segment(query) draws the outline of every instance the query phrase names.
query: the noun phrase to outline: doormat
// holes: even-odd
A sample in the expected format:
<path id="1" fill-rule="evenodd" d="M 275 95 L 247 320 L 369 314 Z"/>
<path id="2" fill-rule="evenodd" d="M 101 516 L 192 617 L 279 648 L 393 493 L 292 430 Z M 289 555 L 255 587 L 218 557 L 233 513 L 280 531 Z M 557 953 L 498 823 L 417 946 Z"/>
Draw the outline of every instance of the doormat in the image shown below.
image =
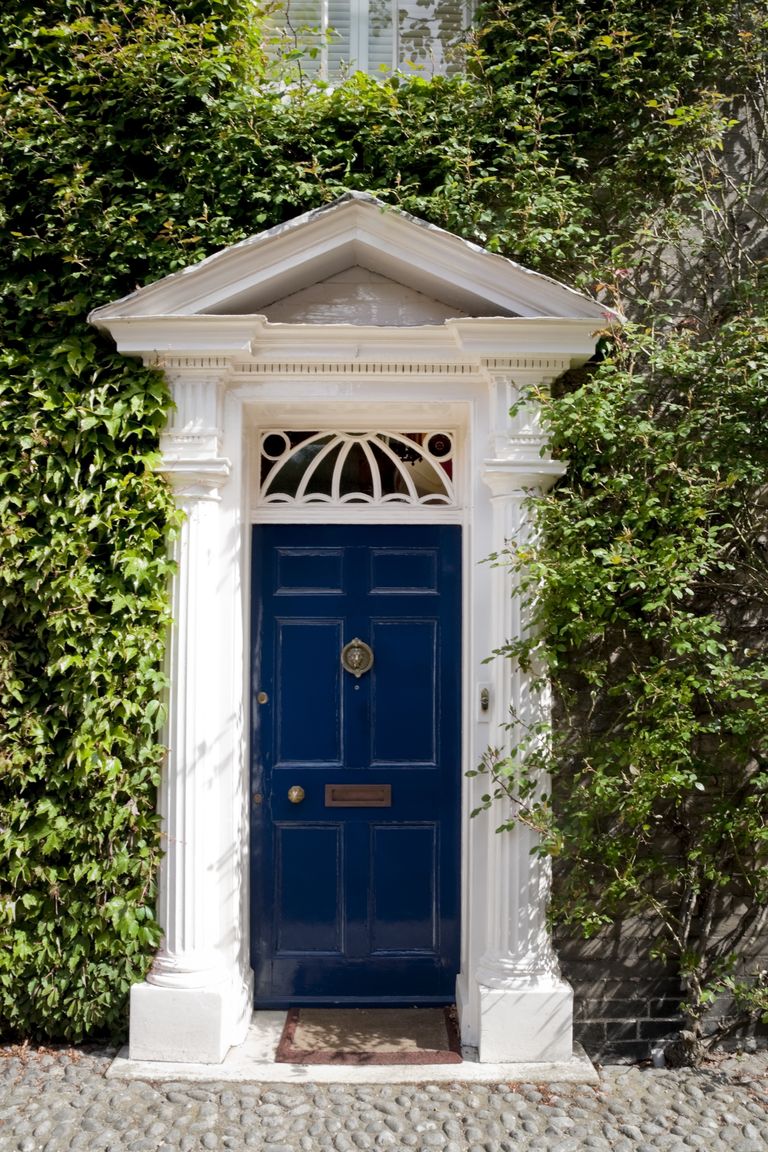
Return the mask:
<path id="1" fill-rule="evenodd" d="M 340 1065 L 407 1065 L 460 1063 L 462 1059 L 455 1007 L 443 1008 L 388 1008 L 380 1009 L 294 1008 L 289 1010 L 275 1059 L 278 1063 Z"/>

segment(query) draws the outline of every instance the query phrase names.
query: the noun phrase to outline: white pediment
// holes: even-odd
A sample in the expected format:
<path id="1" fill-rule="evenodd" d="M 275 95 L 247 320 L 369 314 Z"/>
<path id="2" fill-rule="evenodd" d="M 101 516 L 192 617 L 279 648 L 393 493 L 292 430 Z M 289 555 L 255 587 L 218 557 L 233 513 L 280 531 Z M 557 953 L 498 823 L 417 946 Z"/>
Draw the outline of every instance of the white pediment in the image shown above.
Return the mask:
<path id="1" fill-rule="evenodd" d="M 450 319 L 466 317 L 466 312 L 393 280 L 358 266 L 354 266 L 263 307 L 263 314 L 270 323 L 333 324 L 349 324 L 385 327 L 404 327 L 441 324 Z"/>
<path id="2" fill-rule="evenodd" d="M 378 325 L 378 316 L 394 316 L 400 298 L 404 315 L 409 304 L 415 309 L 408 320 L 384 319 L 384 325 L 433 325 L 453 319 L 477 317 L 555 318 L 605 324 L 606 308 L 558 282 L 391 207 L 364 193 L 348 193 L 332 204 L 310 212 L 218 252 L 202 261 L 94 311 L 89 318 L 97 326 L 109 329 L 111 321 L 130 318 L 263 316 L 274 323 L 331 324 L 344 323 Z M 368 319 L 355 319 L 355 304 L 367 303 Z M 366 289 L 364 273 L 372 274 Z M 351 313 L 342 316 L 345 301 Z"/>

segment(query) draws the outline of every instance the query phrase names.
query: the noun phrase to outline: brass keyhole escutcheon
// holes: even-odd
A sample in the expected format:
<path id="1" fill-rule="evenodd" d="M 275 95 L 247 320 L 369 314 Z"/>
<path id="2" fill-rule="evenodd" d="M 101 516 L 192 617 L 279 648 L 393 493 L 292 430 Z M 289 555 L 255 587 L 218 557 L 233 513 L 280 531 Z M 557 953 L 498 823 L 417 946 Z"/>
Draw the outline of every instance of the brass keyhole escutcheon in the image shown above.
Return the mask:
<path id="1" fill-rule="evenodd" d="M 356 637 L 343 647 L 341 654 L 341 662 L 344 669 L 358 679 L 364 674 L 370 670 L 374 662 L 374 655 L 370 646 L 360 639 Z"/>
<path id="2" fill-rule="evenodd" d="M 300 786 L 296 785 L 288 789 L 288 799 L 293 804 L 299 804 L 305 799 L 305 790 Z"/>
<path id="3" fill-rule="evenodd" d="M 269 698 L 267 693 L 264 691 L 259 691 L 257 695 L 257 704 L 263 705 L 267 703 Z"/>

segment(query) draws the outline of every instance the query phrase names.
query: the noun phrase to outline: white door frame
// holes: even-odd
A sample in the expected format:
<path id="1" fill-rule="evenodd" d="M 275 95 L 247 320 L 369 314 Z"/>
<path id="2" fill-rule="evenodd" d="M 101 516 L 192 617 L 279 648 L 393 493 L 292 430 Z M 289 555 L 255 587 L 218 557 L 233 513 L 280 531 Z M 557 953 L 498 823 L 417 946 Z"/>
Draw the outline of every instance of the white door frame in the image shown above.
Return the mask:
<path id="1" fill-rule="evenodd" d="M 165 468 L 186 518 L 180 534 L 171 663 L 169 759 L 161 796 L 166 841 L 159 914 L 167 937 L 145 982 L 132 989 L 130 1044 L 131 1058 L 218 1062 L 231 1045 L 242 1042 L 250 1019 L 248 812 L 248 536 L 251 522 L 453 522 L 464 526 L 464 638 L 462 772 L 476 766 L 488 744 L 501 745 L 509 703 L 543 709 L 505 660 L 482 664 L 495 646 L 523 626 L 506 571 L 482 563 L 510 537 L 525 531 L 524 499 L 531 487 L 546 487 L 563 468 L 540 454 L 544 442 L 529 413 L 519 413 L 513 428 L 507 415 L 516 391 L 535 380 L 542 387 L 565 366 L 560 359 L 482 364 L 447 377 L 436 366 L 409 364 L 396 374 L 364 374 L 348 362 L 318 376 L 309 364 L 288 373 L 175 358 L 164 365 L 177 401 L 173 421 L 163 441 Z M 483 782 L 464 778 L 462 825 L 462 966 L 457 989 L 463 1041 L 479 1048 L 481 1061 L 569 1059 L 571 1051 L 571 991 L 559 976 L 545 926 L 547 866 L 530 855 L 531 839 L 526 829 L 495 836 L 499 815 L 469 820 Z M 457 433 L 458 508 L 258 507 L 252 499 L 253 460 L 259 427 L 308 427 L 447 430 Z M 503 456 L 498 455 L 500 436 L 493 416 L 504 412 Z M 480 692 L 489 688 L 490 710 L 481 711 Z"/>

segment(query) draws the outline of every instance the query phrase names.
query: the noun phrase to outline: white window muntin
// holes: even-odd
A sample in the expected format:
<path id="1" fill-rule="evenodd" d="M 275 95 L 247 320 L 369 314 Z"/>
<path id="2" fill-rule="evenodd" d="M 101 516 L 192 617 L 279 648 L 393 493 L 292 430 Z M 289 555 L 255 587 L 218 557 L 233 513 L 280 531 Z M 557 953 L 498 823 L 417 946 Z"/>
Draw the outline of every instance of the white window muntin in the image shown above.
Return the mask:
<path id="1" fill-rule="evenodd" d="M 256 499 L 258 505 L 343 507 L 357 505 L 456 509 L 458 505 L 455 469 L 457 460 L 455 432 L 442 430 L 405 432 L 388 429 L 376 429 L 363 432 L 338 430 L 304 431 L 268 428 L 261 430 L 259 437 L 259 481 Z"/>

